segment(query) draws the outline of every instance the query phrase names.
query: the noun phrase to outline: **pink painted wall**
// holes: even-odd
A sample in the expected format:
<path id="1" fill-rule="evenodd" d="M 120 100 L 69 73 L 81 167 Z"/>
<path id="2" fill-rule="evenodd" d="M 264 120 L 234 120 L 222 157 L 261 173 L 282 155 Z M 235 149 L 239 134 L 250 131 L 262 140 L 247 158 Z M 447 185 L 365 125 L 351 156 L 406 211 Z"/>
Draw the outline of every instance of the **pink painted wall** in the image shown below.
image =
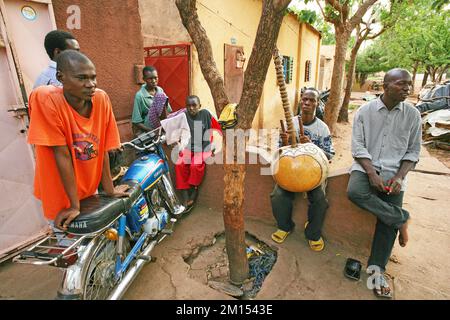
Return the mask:
<path id="1" fill-rule="evenodd" d="M 118 121 L 122 140 L 128 140 L 131 136 L 131 128 L 129 120 L 132 112 L 134 96 L 139 87 L 135 82 L 134 71 L 134 64 L 143 64 L 144 59 L 143 42 L 141 31 L 141 22 L 139 13 L 138 0 L 99 0 L 93 1 L 71 0 L 58 0 L 53 2 L 54 11 L 58 28 L 71 32 L 80 43 L 81 51 L 88 55 L 96 65 L 98 78 L 98 86 L 106 91 L 110 97 L 113 105 L 114 113 Z M 78 5 L 81 10 L 81 30 L 68 30 L 66 25 L 68 16 L 67 8 L 72 5 Z"/>

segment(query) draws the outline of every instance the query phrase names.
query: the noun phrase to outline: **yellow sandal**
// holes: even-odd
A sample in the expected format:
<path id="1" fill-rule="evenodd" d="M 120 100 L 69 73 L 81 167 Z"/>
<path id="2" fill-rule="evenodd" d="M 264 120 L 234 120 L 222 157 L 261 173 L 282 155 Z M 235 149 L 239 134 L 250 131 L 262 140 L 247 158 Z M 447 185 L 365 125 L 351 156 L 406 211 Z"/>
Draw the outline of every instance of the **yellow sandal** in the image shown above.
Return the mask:
<path id="1" fill-rule="evenodd" d="M 286 238 L 290 233 L 291 232 L 287 232 L 279 229 L 271 235 L 272 240 L 280 244 L 284 242 Z"/>
<path id="2" fill-rule="evenodd" d="M 317 241 L 308 240 L 310 248 L 314 251 L 319 252 L 323 250 L 324 248 L 324 242 L 322 238 L 322 237 Z"/>

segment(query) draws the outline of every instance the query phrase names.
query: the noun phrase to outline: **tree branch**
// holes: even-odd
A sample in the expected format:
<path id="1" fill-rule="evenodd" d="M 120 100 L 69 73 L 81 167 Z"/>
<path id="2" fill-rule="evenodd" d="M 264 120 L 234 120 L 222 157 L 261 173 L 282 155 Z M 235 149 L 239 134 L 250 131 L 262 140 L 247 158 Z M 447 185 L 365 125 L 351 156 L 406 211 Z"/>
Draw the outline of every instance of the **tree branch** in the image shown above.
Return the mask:
<path id="1" fill-rule="evenodd" d="M 319 0 L 316 0 L 317 5 L 318 5 L 323 16 L 325 21 L 326 21 L 333 24 L 335 23 L 329 16 L 325 14 L 324 10 Z"/>
<path id="2" fill-rule="evenodd" d="M 350 7 L 347 3 L 342 6 L 342 21 L 347 21 L 348 18 L 350 13 Z"/>
<path id="3" fill-rule="evenodd" d="M 359 7 L 356 12 L 350 20 L 349 22 L 350 22 L 351 29 L 354 29 L 358 23 L 359 24 L 361 22 L 363 17 L 367 11 L 377 0 L 365 0 Z"/>
<path id="4" fill-rule="evenodd" d="M 205 30 L 201 24 L 197 13 L 196 0 L 176 0 L 176 4 L 183 24 L 188 32 L 197 50 L 201 71 L 210 88 L 213 98 L 217 115 L 221 115 L 220 114 L 225 105 L 229 103 L 229 100 L 225 92 L 224 81 L 218 69 L 214 60 L 211 44 Z"/>
<path id="5" fill-rule="evenodd" d="M 327 3 L 335 9 L 341 13 L 342 13 L 342 5 L 340 4 L 338 0 L 326 0 L 326 4 Z"/>

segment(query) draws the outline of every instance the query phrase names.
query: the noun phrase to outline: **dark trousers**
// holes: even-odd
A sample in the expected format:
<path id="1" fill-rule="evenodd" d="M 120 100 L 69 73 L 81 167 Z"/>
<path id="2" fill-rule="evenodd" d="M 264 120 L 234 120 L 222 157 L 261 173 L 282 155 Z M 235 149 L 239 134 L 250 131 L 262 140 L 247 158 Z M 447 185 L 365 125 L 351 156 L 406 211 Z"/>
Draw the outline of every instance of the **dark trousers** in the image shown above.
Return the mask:
<path id="1" fill-rule="evenodd" d="M 307 239 L 315 241 L 319 240 L 321 236 L 321 230 L 324 222 L 326 211 L 328 207 L 328 202 L 322 189 L 320 186 L 307 193 L 308 201 L 309 202 L 308 209 L 308 219 L 309 223 L 305 231 L 305 235 Z M 296 226 L 292 220 L 293 201 L 295 197 L 295 193 L 287 191 L 276 185 L 271 195 L 272 212 L 277 223 L 278 228 L 287 232 L 292 230 Z"/>
<path id="2" fill-rule="evenodd" d="M 409 217 L 409 213 L 402 208 L 404 191 L 397 195 L 388 195 L 377 190 L 371 186 L 367 174 L 359 171 L 353 171 L 351 174 L 347 191 L 349 199 L 358 206 L 374 214 L 377 218 L 377 222 L 371 250 L 371 254 L 368 261 L 368 265 L 376 265 L 384 272 L 387 264 L 391 255 L 392 250 L 399 228 L 406 222 Z"/>

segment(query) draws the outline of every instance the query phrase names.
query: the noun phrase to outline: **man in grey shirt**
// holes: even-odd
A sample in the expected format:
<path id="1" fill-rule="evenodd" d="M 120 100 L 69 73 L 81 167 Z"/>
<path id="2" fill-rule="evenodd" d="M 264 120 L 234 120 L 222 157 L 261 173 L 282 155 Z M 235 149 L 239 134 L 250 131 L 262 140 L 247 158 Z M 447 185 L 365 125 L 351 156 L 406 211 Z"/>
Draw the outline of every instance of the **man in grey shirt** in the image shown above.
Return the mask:
<path id="1" fill-rule="evenodd" d="M 368 272 L 374 274 L 375 294 L 380 297 L 391 298 L 392 294 L 388 284 L 383 274 L 390 257 L 397 234 L 399 231 L 399 242 L 402 247 L 406 246 L 408 239 L 407 231 L 409 214 L 402 206 L 407 173 L 414 168 L 419 159 L 421 140 L 421 119 L 419 111 L 411 105 L 404 102 L 408 95 L 412 82 L 409 72 L 403 69 L 392 69 L 385 75 L 383 87 L 385 92 L 381 97 L 366 104 L 357 111 L 354 119 L 352 137 L 352 154 L 355 161 L 351 168 L 351 174 L 347 190 L 349 199 L 360 207 L 374 214 L 377 218 L 377 222 L 370 255 L 368 262 Z"/>

